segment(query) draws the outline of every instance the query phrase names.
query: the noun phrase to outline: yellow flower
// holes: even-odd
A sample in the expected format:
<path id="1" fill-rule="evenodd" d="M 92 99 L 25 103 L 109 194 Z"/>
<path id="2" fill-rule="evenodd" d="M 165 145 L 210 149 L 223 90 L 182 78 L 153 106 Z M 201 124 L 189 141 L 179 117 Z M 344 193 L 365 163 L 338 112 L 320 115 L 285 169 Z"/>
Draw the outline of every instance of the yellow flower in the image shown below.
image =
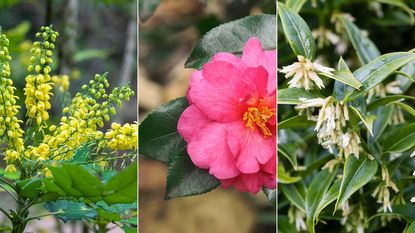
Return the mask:
<path id="1" fill-rule="evenodd" d="M 105 134 L 105 136 L 108 141 L 108 146 L 110 149 L 117 150 L 126 150 L 137 149 L 138 145 L 138 125 L 137 123 L 131 124 L 127 123 L 122 126 L 121 125 L 117 123 L 113 123 L 110 130 Z"/>
<path id="2" fill-rule="evenodd" d="M 52 75 L 52 80 L 55 86 L 60 92 L 64 92 L 68 90 L 70 85 L 69 76 L 67 75 L 54 75 L 53 77 Z"/>

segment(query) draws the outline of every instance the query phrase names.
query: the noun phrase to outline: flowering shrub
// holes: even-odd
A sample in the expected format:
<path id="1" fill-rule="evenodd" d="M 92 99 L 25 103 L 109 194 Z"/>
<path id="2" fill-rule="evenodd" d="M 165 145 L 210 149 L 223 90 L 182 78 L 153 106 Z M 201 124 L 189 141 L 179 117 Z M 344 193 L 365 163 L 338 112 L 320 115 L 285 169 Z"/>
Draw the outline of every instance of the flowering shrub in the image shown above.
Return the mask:
<path id="1" fill-rule="evenodd" d="M 220 25 L 207 33 L 195 47 L 186 63 L 186 67 L 197 69 L 190 77 L 187 96 L 172 101 L 150 112 L 139 126 L 140 138 L 139 154 L 170 164 L 167 178 L 166 199 L 201 194 L 209 191 L 220 185 L 225 188 L 232 186 L 241 191 L 255 194 L 263 188 L 271 202 L 275 205 L 276 167 L 276 54 L 275 26 L 276 20 L 275 15 L 258 15 L 244 18 Z"/>
<path id="2" fill-rule="evenodd" d="M 414 167 L 410 157 L 415 147 L 413 96 L 410 88 L 414 79 L 415 51 L 386 53 L 382 55 L 377 47 L 362 30 L 358 28 L 354 22 L 359 23 L 361 19 L 342 12 L 352 1 L 322 3 L 317 1 L 304 5 L 305 1 L 287 1 L 278 3 L 278 13 L 281 24 L 279 36 L 279 50 L 286 51 L 283 56 L 279 54 L 278 118 L 278 145 L 279 163 L 278 172 L 279 228 L 286 232 L 332 232 L 334 228 L 339 232 L 415 232 L 413 206 L 410 202 L 415 190 L 411 175 Z M 403 1 L 370 1 L 369 5 L 378 7 L 378 11 L 382 11 L 381 3 L 386 3 L 401 7 L 406 13 L 394 8 L 393 13 L 405 15 L 413 24 L 413 14 Z M 305 21 L 299 13 L 303 5 L 318 12 L 319 27 L 311 32 L 310 27 L 313 16 Z"/>
<path id="3" fill-rule="evenodd" d="M 85 219 L 90 221 L 96 231 L 105 232 L 108 222 L 114 222 L 127 230 L 132 230 L 135 225 L 136 199 L 137 189 L 136 166 L 134 162 L 120 173 L 111 168 L 115 163 L 110 161 L 120 160 L 125 167 L 127 162 L 134 160 L 138 142 L 137 123 L 122 125 L 113 122 L 111 129 L 106 132 L 102 131 L 105 123 L 110 121 L 110 115 L 115 115 L 117 106 L 122 108 L 122 100 L 128 100 L 134 93 L 128 86 L 109 89 L 109 84 L 106 78 L 107 74 L 99 75 L 82 87 L 83 91 L 76 94 L 68 105 L 64 107 L 59 122 L 51 119 L 50 112 L 54 86 L 57 88 L 57 92 L 67 92 L 69 85 L 69 78 L 64 75 L 52 76 L 53 52 L 59 34 L 51 26 L 42 28 L 36 35 L 38 41 L 33 43 L 24 92 L 25 109 L 18 105 L 12 78 L 12 71 L 9 64 L 12 58 L 9 54 L 9 41 L 4 34 L 0 34 L 0 137 L 4 144 L 3 158 L 7 165 L 0 173 L 0 187 L 16 200 L 16 208 L 9 211 L 0 206 L 0 210 L 11 221 L 12 225 L 9 230 L 16 233 L 24 232 L 27 222 L 52 214 L 64 221 Z M 32 206 L 43 203 L 49 213 L 38 216 L 32 216 L 29 211 Z M 26 109 L 26 120 L 18 117 Z"/>

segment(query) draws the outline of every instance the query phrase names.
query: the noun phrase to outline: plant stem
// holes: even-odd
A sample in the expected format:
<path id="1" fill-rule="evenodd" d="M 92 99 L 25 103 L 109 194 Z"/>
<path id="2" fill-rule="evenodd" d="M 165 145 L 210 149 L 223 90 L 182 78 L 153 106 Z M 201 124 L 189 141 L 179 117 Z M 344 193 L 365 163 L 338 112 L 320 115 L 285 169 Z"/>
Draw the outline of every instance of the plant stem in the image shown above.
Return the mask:
<path id="1" fill-rule="evenodd" d="M 16 195 L 7 189 L 4 185 L 0 184 L 0 188 L 2 188 L 4 190 L 12 197 L 17 201 L 17 199 Z"/>
<path id="2" fill-rule="evenodd" d="M 15 190 L 16 190 L 16 189 L 15 185 L 6 179 L 2 177 L 0 177 L 0 181 L 8 185 Z"/>
<path id="3" fill-rule="evenodd" d="M 4 209 L 1 207 L 0 206 L 0 210 L 5 216 L 11 220 L 12 219 L 8 212 Z"/>

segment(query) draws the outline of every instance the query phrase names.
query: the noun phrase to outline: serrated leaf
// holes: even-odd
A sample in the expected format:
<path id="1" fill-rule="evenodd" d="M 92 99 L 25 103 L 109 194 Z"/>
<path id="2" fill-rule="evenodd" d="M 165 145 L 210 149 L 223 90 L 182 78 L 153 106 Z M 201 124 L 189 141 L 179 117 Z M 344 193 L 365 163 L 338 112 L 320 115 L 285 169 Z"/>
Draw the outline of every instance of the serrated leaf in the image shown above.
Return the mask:
<path id="1" fill-rule="evenodd" d="M 185 148 L 181 149 L 183 150 L 170 159 L 169 166 L 167 178 L 167 184 L 166 188 L 165 199 L 172 199 L 172 198 L 189 196 L 201 194 L 208 192 L 217 187 L 220 183 L 215 177 L 209 174 L 207 170 L 201 169 L 195 166 L 186 152 Z"/>
<path id="2" fill-rule="evenodd" d="M 265 50 L 276 49 L 276 19 L 275 15 L 265 15 L 250 16 L 223 24 L 211 30 L 203 36 L 190 55 L 185 64 L 186 68 L 192 68 L 199 69 L 212 58 L 211 57 L 219 52 L 227 52 L 237 54 L 241 54 L 245 44 L 250 37 L 256 37 L 260 40 L 262 45 Z"/>
<path id="3" fill-rule="evenodd" d="M 113 177 L 108 181 L 104 188 L 105 189 L 104 198 L 105 202 L 111 205 L 115 204 L 126 203 L 131 203 L 137 201 L 137 188 L 138 190 L 137 181 L 137 162 L 133 162 L 133 163 Z"/>
<path id="4" fill-rule="evenodd" d="M 367 159 L 365 156 L 362 156 L 358 159 L 351 155 L 349 155 L 346 159 L 344 167 L 343 175 L 341 183 L 340 191 L 338 195 L 335 209 L 337 209 L 354 193 L 360 188 L 372 180 L 377 171 L 378 165 L 376 161 Z"/>
<path id="5" fill-rule="evenodd" d="M 284 4 L 279 1 L 277 7 L 279 15 L 283 28 L 285 36 L 293 51 L 297 55 L 302 55 L 308 59 L 313 60 L 316 52 L 316 45 L 309 28 L 306 22 L 294 11 L 289 8 Z"/>
<path id="6" fill-rule="evenodd" d="M 377 85 L 401 67 L 411 61 L 415 60 L 415 53 L 405 52 L 398 52 L 394 53 L 389 53 L 381 56 L 375 59 L 366 65 L 360 68 L 353 73 L 358 80 L 363 84 L 360 90 L 352 90 L 345 96 L 345 101 L 350 101 L 355 99 L 367 93 L 369 90 Z"/>
<path id="7" fill-rule="evenodd" d="M 376 117 L 375 115 L 368 115 L 368 116 L 361 114 L 359 110 L 358 110 L 354 107 L 353 106 L 349 106 L 349 108 L 353 114 L 355 114 L 361 120 L 368 130 L 371 135 L 373 136 L 373 122 L 375 121 Z"/>
<path id="8" fill-rule="evenodd" d="M 55 214 L 55 216 L 65 222 L 72 220 L 79 220 L 88 218 L 91 219 L 96 217 L 97 213 L 93 208 L 87 207 L 84 203 L 80 202 L 69 201 L 63 200 L 59 200 L 55 202 L 48 202 L 43 206 L 51 212 L 61 212 L 63 213 Z"/>
<path id="9" fill-rule="evenodd" d="M 409 124 L 397 127 L 389 131 L 387 135 L 385 135 L 385 139 L 383 145 L 383 151 L 385 152 L 396 153 L 406 151 L 414 147 L 415 145 L 415 123 L 410 123 L 412 124 Z"/>
<path id="10" fill-rule="evenodd" d="M 166 163 L 169 161 L 169 157 L 176 154 L 184 148 L 186 144 L 182 137 L 181 137 L 177 131 L 177 123 L 182 113 L 189 105 L 185 97 L 181 97 L 167 103 L 159 107 L 147 115 L 143 121 L 139 126 L 139 134 L 140 142 L 139 153 L 149 157 Z"/>
<path id="11" fill-rule="evenodd" d="M 308 229 L 311 233 L 315 233 L 315 226 L 317 218 L 318 210 L 321 205 L 324 196 L 328 190 L 337 172 L 331 172 L 326 169 L 319 172 L 313 179 L 310 185 L 307 190 L 305 206 L 306 210 L 307 223 Z M 337 171 L 337 169 L 334 170 Z"/>
<path id="12" fill-rule="evenodd" d="M 362 32 L 355 24 L 345 17 L 343 16 L 339 16 L 341 21 L 354 48 L 362 65 L 368 64 L 371 61 L 377 57 L 381 55 L 378 49 L 374 43 L 365 35 Z"/>
<path id="13" fill-rule="evenodd" d="M 309 99 L 318 98 L 320 97 L 317 93 L 313 92 L 306 91 L 305 89 L 299 88 L 288 88 L 284 89 L 278 90 L 278 104 L 289 104 L 294 105 L 303 103 L 300 99 L 300 98 Z"/>

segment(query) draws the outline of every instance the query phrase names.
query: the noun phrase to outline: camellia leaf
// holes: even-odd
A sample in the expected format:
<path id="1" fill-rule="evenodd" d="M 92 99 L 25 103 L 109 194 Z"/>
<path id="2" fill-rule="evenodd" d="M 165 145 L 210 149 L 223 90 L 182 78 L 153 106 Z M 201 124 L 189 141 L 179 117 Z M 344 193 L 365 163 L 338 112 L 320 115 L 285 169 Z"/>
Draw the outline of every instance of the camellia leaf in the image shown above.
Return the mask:
<path id="1" fill-rule="evenodd" d="M 358 110 L 354 107 L 353 106 L 349 106 L 349 108 L 353 114 L 354 114 L 360 118 L 360 119 L 366 127 L 371 135 L 373 136 L 373 122 L 375 121 L 376 117 L 375 115 L 368 115 L 368 116 L 361 114 L 359 110 Z"/>
<path id="2" fill-rule="evenodd" d="M 298 13 L 301 9 L 304 4 L 305 4 L 306 0 L 286 0 L 286 6 L 293 10 L 294 12 Z"/>
<path id="3" fill-rule="evenodd" d="M 371 61 L 377 57 L 381 55 L 378 49 L 374 43 L 365 35 L 362 32 L 355 24 L 345 17 L 343 16 L 339 16 L 341 21 L 354 48 L 362 65 L 368 64 Z"/>
<path id="4" fill-rule="evenodd" d="M 205 193 L 217 187 L 220 183 L 215 177 L 209 174 L 207 170 L 201 169 L 195 166 L 186 152 L 185 147 L 181 151 L 171 158 L 169 165 L 165 198 L 166 200 L 178 197 L 182 197 L 196 195 Z"/>
<path id="5" fill-rule="evenodd" d="M 204 35 L 192 52 L 185 64 L 186 68 L 191 68 L 200 69 L 204 64 L 210 60 L 212 56 L 219 52 L 227 52 L 237 54 L 241 54 L 245 44 L 250 37 L 256 37 L 260 40 L 262 45 L 265 50 L 271 50 L 276 48 L 276 19 L 275 15 L 268 15 L 264 14 L 264 15 L 249 16 L 244 18 L 226 23 L 214 28 Z"/>
<path id="6" fill-rule="evenodd" d="M 412 124 L 409 124 L 397 127 L 388 132 L 388 133 L 383 145 L 383 151 L 386 152 L 396 153 L 399 152 L 403 152 L 412 148 L 415 146 L 415 123 L 410 123 Z"/>
<path id="7" fill-rule="evenodd" d="M 323 199 L 331 184 L 337 172 L 337 168 L 335 171 L 331 172 L 327 169 L 326 169 L 319 172 L 313 179 L 310 185 L 307 190 L 305 206 L 306 210 L 307 223 L 308 229 L 311 233 L 315 233 L 315 226 L 318 212 L 319 208 L 322 204 Z"/>
<path id="8" fill-rule="evenodd" d="M 415 60 L 415 53 L 407 52 L 397 52 L 393 53 L 389 53 L 381 56 L 375 59 L 366 65 L 360 68 L 353 73 L 358 80 L 363 84 L 360 90 L 352 90 L 345 96 L 345 101 L 350 101 L 355 99 L 365 94 L 372 88 L 379 84 L 391 74 L 398 69 L 409 62 Z"/>
<path id="9" fill-rule="evenodd" d="M 361 156 L 358 160 L 354 155 L 349 155 L 346 159 L 340 190 L 338 194 L 336 205 L 335 209 L 337 209 L 354 193 L 360 188 L 372 180 L 377 171 L 378 165 L 376 161 L 367 159 L 365 156 Z"/>
<path id="10" fill-rule="evenodd" d="M 314 92 L 310 92 L 305 90 L 306 89 L 298 88 L 288 88 L 284 89 L 278 90 L 278 104 L 289 104 L 294 105 L 304 103 L 299 99 L 302 98 L 307 99 L 320 98 L 321 96 Z"/>
<path id="11" fill-rule="evenodd" d="M 263 188 L 263 191 L 265 195 L 266 195 L 269 202 L 275 209 L 276 207 L 276 196 L 277 194 L 276 189 L 271 189 Z"/>
<path id="12" fill-rule="evenodd" d="M 154 12 L 157 8 L 160 3 L 160 0 L 142 0 L 138 2 L 139 6 L 139 16 L 142 21 L 146 21 L 148 18 L 152 16 Z"/>
<path id="13" fill-rule="evenodd" d="M 182 113 L 189 105 L 185 97 L 181 97 L 165 104 L 159 107 L 147 115 L 146 117 L 139 126 L 139 136 L 140 140 L 139 153 L 149 157 L 166 163 L 169 161 L 169 157 L 176 154 L 185 148 L 186 144 L 182 137 L 181 137 L 177 131 L 177 123 Z"/>
<path id="14" fill-rule="evenodd" d="M 295 55 L 302 55 L 308 59 L 313 60 L 315 56 L 316 50 L 316 45 L 309 28 L 305 21 L 294 11 L 289 8 L 284 4 L 279 1 L 277 7 L 279 15 L 284 31 L 284 33 Z"/>

